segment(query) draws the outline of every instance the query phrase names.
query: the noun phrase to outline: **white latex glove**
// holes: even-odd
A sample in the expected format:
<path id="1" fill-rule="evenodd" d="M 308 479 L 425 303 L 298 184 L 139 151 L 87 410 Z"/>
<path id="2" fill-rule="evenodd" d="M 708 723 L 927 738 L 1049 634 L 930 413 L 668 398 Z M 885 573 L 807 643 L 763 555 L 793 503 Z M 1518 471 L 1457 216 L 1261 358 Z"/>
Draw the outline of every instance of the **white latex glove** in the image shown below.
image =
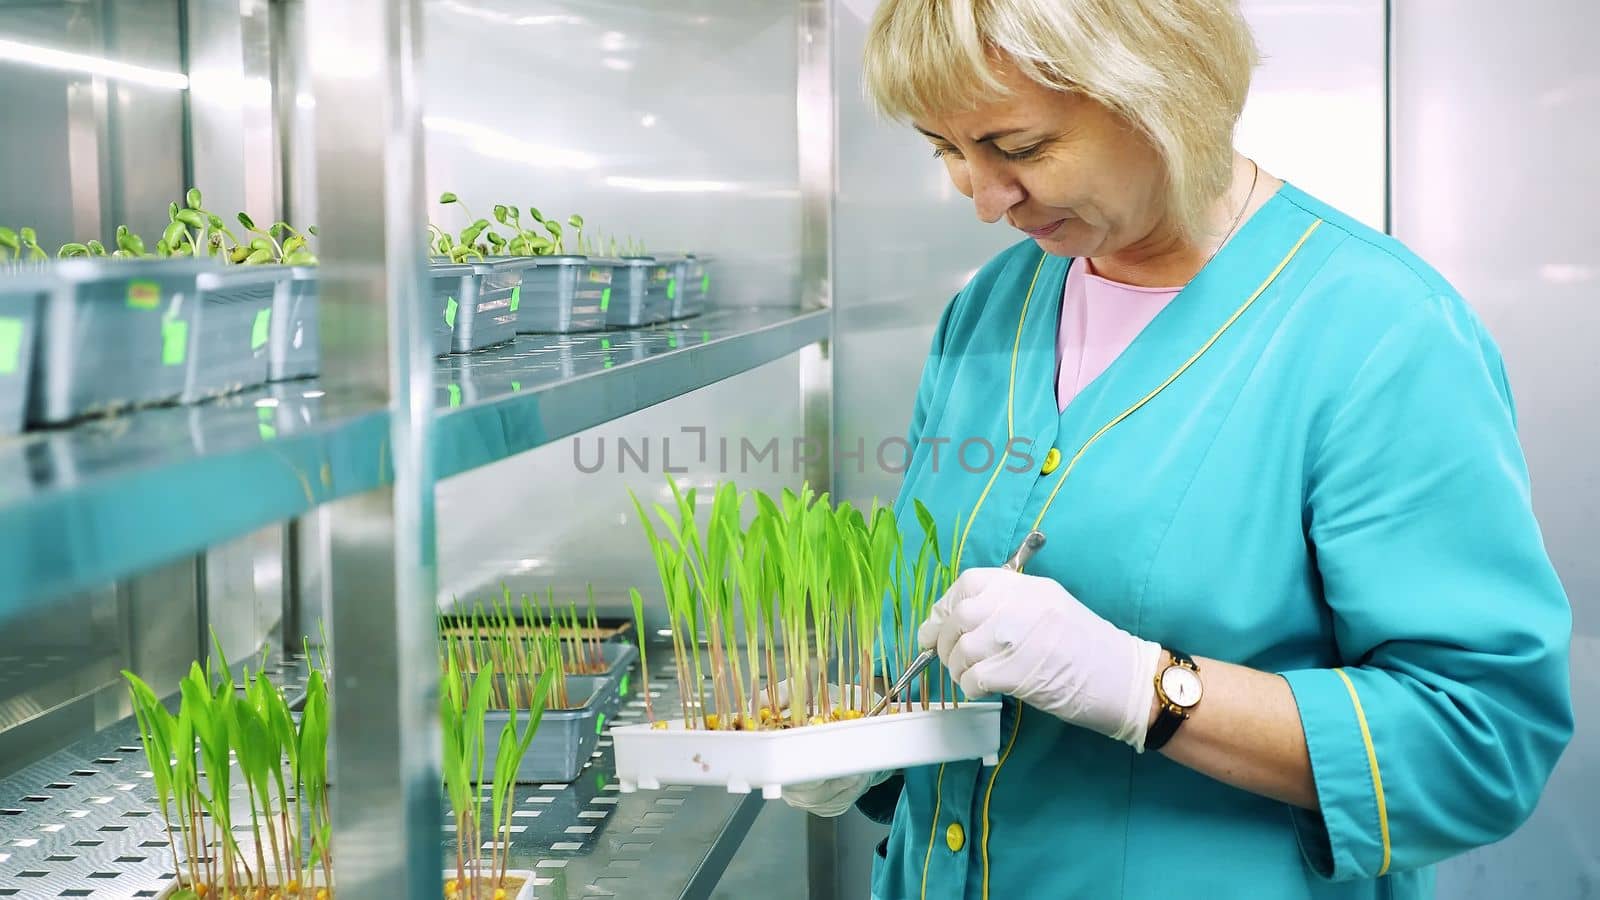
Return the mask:
<path id="1" fill-rule="evenodd" d="M 837 817 L 847 812 L 866 791 L 889 778 L 892 772 L 869 772 L 783 786 L 782 798 L 789 806 L 826 818 Z M 782 680 L 775 686 L 775 701 L 781 711 L 787 711 L 789 703 L 788 680 Z M 841 703 L 841 695 L 837 686 L 831 686 L 829 694 L 835 704 Z M 764 687 L 759 690 L 759 704 L 766 705 L 767 695 Z M 873 692 L 869 698 L 869 706 L 876 703 L 879 695 Z"/>
<path id="2" fill-rule="evenodd" d="M 933 647 L 962 690 L 972 698 L 994 693 L 1007 694 L 1064 720 L 1127 743 L 1142 752 L 1154 695 L 1154 678 L 1161 651 L 1159 644 L 1134 637 L 1091 611 L 1054 580 L 994 567 L 965 570 L 935 605 L 917 635 L 922 649 Z"/>

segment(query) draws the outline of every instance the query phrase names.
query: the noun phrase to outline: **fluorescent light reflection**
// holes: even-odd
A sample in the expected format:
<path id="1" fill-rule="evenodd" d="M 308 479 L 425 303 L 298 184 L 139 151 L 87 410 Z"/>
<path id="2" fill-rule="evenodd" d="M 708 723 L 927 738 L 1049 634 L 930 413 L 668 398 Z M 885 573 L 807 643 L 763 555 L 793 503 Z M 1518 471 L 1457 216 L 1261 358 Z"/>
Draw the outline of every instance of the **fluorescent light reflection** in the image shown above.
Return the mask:
<path id="1" fill-rule="evenodd" d="M 438 5 L 444 10 L 495 24 L 519 27 L 534 27 L 550 25 L 584 25 L 587 20 L 579 16 L 567 14 L 515 15 L 495 11 L 454 0 L 444 0 Z"/>
<path id="2" fill-rule="evenodd" d="M 96 56 L 52 49 L 15 41 L 0 39 L 0 60 L 22 63 L 48 69 L 94 74 L 117 80 L 174 90 L 186 90 L 189 86 L 189 79 L 184 74 L 117 62 Z"/>
<path id="3" fill-rule="evenodd" d="M 585 170 L 594 168 L 597 164 L 593 156 L 569 149 L 536 144 L 475 123 L 440 116 L 426 116 L 423 123 L 428 130 L 460 137 L 473 142 L 473 149 L 486 156 L 547 167 Z"/>

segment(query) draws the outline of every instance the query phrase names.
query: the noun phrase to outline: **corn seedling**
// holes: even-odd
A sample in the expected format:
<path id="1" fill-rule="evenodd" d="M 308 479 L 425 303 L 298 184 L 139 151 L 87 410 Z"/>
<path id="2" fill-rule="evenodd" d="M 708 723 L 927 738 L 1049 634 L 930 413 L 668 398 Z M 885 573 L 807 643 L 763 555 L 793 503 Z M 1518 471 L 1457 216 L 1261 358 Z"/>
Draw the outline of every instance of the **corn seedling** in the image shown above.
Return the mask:
<path id="1" fill-rule="evenodd" d="M 523 594 L 518 605 L 513 602 L 509 589 L 502 587 L 502 594 L 486 608 L 480 601 L 467 616 L 441 619 L 440 632 L 445 654 L 464 672 L 478 672 L 492 662 L 501 674 L 491 690 L 492 709 L 505 709 L 525 701 L 538 677 L 548 669 L 555 672 L 548 694 L 543 699 L 550 709 L 571 709 L 566 680 L 567 675 L 599 675 L 609 671 L 599 631 L 593 591 L 589 588 L 587 613 L 581 613 L 572 601 L 563 608 L 556 603 L 553 590 L 547 592 L 545 606 Z"/>
<path id="2" fill-rule="evenodd" d="M 509 718 L 501 733 L 493 765 L 489 809 L 495 842 L 487 873 L 483 872 L 478 850 L 483 844 L 484 796 L 477 786 L 485 781 L 485 766 L 491 763 L 485 750 L 485 722 L 497 681 L 492 660 L 475 672 L 463 671 L 452 654 L 444 653 L 439 713 L 444 742 L 442 768 L 456 828 L 456 877 L 445 884 L 446 897 L 479 900 L 503 896 L 510 854 L 501 848 L 509 844 L 513 807 L 509 801 L 518 768 L 533 739 L 545 707 L 543 699 L 551 689 L 559 667 L 547 667 L 531 691 L 526 710 L 526 725 L 519 730 L 518 705 L 511 705 Z"/>
<path id="3" fill-rule="evenodd" d="M 180 683 L 178 711 L 173 714 L 144 681 L 126 671 L 136 720 L 167 829 L 168 848 L 185 888 L 176 897 L 226 896 L 264 900 L 269 897 L 308 898 L 324 896 L 331 881 L 331 819 L 327 790 L 328 691 L 321 672 L 313 669 L 307 684 L 304 708 L 297 724 L 281 691 L 261 673 L 245 673 L 243 686 L 236 686 L 224 663 L 215 670 L 195 663 Z M 239 811 L 232 796 L 230 762 L 236 759 L 248 807 Z M 242 849 L 233 829 L 236 813 L 249 813 L 250 850 Z"/>
<path id="4" fill-rule="evenodd" d="M 686 729 L 745 730 L 784 728 L 858 718 L 868 710 L 875 677 L 903 669 L 916 653 L 915 632 L 933 602 L 950 586 L 958 561 L 947 562 L 931 513 L 916 504 L 923 537 L 914 559 L 908 561 L 894 511 L 876 504 L 866 513 L 803 486 L 799 494 L 785 489 L 777 499 L 756 491 L 750 524 L 742 526 L 745 495 L 726 482 L 716 489 L 705 528 L 696 521 L 697 493 L 671 484 L 673 507 L 654 504 L 651 517 L 636 496 L 632 499 L 655 561 L 669 620 Z M 925 677 L 919 691 L 922 708 L 929 708 L 934 696 Z M 634 591 L 635 615 L 643 637 L 643 597 Z M 936 695 L 941 706 L 956 693 L 942 684 Z M 914 702 L 908 697 L 900 707 L 909 710 Z"/>

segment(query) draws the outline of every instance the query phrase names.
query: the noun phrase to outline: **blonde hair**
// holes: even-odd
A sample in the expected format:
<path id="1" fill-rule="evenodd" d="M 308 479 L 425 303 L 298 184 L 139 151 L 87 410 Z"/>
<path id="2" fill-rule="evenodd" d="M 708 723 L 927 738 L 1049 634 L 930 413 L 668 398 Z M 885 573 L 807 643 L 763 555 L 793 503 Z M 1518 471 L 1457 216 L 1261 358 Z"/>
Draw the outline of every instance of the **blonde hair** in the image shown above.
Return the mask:
<path id="1" fill-rule="evenodd" d="M 1191 236 L 1202 234 L 1205 211 L 1230 185 L 1234 133 L 1259 53 L 1236 0 L 883 0 L 867 34 L 864 64 L 866 88 L 882 112 L 896 119 L 964 111 L 1006 95 L 994 65 L 1003 60 L 1042 85 L 1092 98 L 1124 118 L 1150 141 L 1163 160 L 1172 219 Z"/>

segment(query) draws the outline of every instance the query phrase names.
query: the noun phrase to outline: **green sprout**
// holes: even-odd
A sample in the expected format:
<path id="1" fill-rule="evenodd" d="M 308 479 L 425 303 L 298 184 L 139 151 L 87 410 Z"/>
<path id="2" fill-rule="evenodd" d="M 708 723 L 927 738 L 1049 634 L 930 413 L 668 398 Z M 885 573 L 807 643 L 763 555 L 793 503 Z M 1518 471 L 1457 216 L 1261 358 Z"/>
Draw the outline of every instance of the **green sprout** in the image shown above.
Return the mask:
<path id="1" fill-rule="evenodd" d="M 755 509 L 747 526 L 741 526 L 744 495 L 727 482 L 715 489 L 703 532 L 696 518 L 697 494 L 668 481 L 674 503 L 654 506 L 652 518 L 636 495 L 633 502 L 655 561 L 667 613 L 684 709 L 682 728 L 728 730 L 790 728 L 858 718 L 868 713 L 876 679 L 905 668 L 915 650 L 913 631 L 959 570 L 959 547 L 952 542 L 948 562 L 939 531 L 925 505 L 915 504 L 923 535 L 911 561 L 893 509 L 876 503 L 866 512 L 803 485 L 798 492 L 786 489 L 777 497 L 753 491 Z M 925 675 L 899 708 L 943 706 L 958 695 L 945 673 L 936 692 Z M 644 630 L 643 595 L 634 588 L 635 619 Z M 789 700 L 785 707 L 776 688 L 785 681 Z M 648 710 L 655 728 L 670 726 Z"/>
<path id="2" fill-rule="evenodd" d="M 331 815 L 327 791 L 328 693 L 322 671 L 312 668 L 298 725 L 281 690 L 261 670 L 245 670 L 243 684 L 236 686 L 224 658 L 218 666 L 194 664 L 180 683 L 177 713 L 171 712 L 144 680 L 125 670 L 135 717 L 167 830 L 168 847 L 183 888 L 174 897 L 231 896 L 262 897 L 274 889 L 289 897 L 316 896 L 319 873 L 323 884 L 331 887 Z M 248 812 L 253 851 L 243 852 L 235 835 L 235 814 Z M 229 792 L 236 762 L 248 809 L 239 810 Z"/>

